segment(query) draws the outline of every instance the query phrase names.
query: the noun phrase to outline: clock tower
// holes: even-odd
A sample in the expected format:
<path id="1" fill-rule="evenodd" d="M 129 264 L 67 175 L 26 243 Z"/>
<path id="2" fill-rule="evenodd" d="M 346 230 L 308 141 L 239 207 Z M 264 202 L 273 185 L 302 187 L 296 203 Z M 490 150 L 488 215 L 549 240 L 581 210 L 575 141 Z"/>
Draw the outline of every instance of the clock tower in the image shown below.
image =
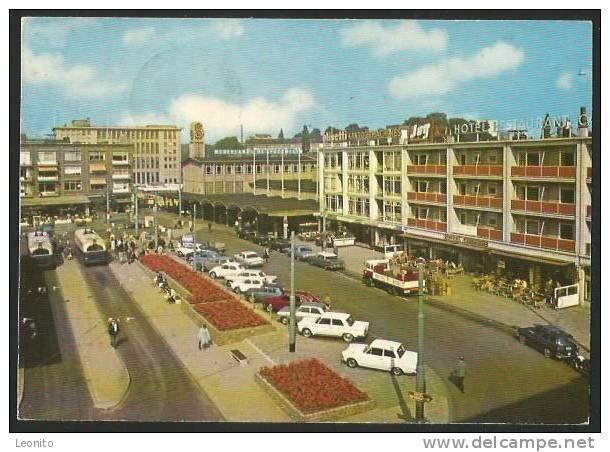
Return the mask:
<path id="1" fill-rule="evenodd" d="M 200 159 L 205 157 L 205 140 L 204 142 L 205 133 L 203 125 L 201 122 L 192 122 L 190 126 L 189 158 Z"/>

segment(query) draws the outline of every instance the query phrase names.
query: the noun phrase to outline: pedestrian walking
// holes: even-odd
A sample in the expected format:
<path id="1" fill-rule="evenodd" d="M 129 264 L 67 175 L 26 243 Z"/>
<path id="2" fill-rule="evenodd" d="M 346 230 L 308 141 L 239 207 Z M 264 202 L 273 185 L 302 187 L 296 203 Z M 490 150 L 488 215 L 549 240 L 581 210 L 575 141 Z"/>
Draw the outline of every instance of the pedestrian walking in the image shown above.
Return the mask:
<path id="1" fill-rule="evenodd" d="M 268 247 L 265 247 L 264 251 L 264 255 L 263 255 L 265 262 L 269 262 L 268 261 L 270 257 L 270 251 Z"/>
<path id="2" fill-rule="evenodd" d="M 211 221 L 209 222 L 208 223 L 208 228 L 209 232 L 212 232 L 212 228 L 213 226 Z"/>
<path id="3" fill-rule="evenodd" d="M 458 389 L 464 394 L 464 381 L 466 374 L 466 365 L 463 355 L 458 360 L 455 370 L 453 372 L 453 379 Z"/>
<path id="4" fill-rule="evenodd" d="M 111 338 L 111 347 L 116 348 L 118 340 L 119 330 L 119 323 L 118 319 L 112 318 L 112 317 L 108 319 L 108 332 Z"/>
<path id="5" fill-rule="evenodd" d="M 211 342 L 211 337 L 208 329 L 206 325 L 204 324 L 203 323 L 199 330 L 198 335 L 198 346 L 199 350 L 207 349 L 210 346 Z"/>
<path id="6" fill-rule="evenodd" d="M 332 302 L 330 296 L 329 297 L 328 295 L 324 297 L 323 301 L 329 311 L 332 310 Z"/>

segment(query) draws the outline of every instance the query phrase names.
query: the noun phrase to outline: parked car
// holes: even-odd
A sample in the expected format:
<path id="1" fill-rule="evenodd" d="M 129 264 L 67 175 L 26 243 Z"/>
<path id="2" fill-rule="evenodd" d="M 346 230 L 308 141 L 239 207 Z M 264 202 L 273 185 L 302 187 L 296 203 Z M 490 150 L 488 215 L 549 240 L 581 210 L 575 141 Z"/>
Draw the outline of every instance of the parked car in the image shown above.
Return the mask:
<path id="1" fill-rule="evenodd" d="M 350 342 L 358 338 L 364 338 L 368 335 L 369 323 L 362 321 L 354 321 L 350 315 L 346 313 L 334 312 L 327 312 L 316 319 L 305 318 L 299 322 L 297 326 L 299 333 L 306 337 L 319 336 L 341 337 L 345 342 Z"/>
<path id="2" fill-rule="evenodd" d="M 316 253 L 310 246 L 306 245 L 295 245 L 295 260 L 305 260 L 316 255 Z M 291 251 L 290 247 L 283 250 L 289 257 L 291 255 Z"/>
<path id="3" fill-rule="evenodd" d="M 291 242 L 288 240 L 281 238 L 273 238 L 275 239 L 270 240 L 267 245 L 272 250 L 280 251 L 291 246 Z"/>
<path id="4" fill-rule="evenodd" d="M 236 293 L 241 293 L 245 292 L 250 289 L 261 288 L 264 286 L 264 279 L 257 277 L 248 277 L 244 278 L 240 278 L 230 283 L 229 287 Z"/>
<path id="5" fill-rule="evenodd" d="M 388 371 L 397 376 L 404 374 L 416 374 L 418 356 L 417 352 L 410 351 L 406 349 L 405 345 L 398 342 L 381 339 L 376 339 L 368 345 L 364 344 L 350 344 L 347 349 L 342 352 L 342 360 L 349 368 L 364 367 Z"/>
<path id="6" fill-rule="evenodd" d="M 295 316 L 297 322 L 301 321 L 304 318 L 310 318 L 317 319 L 327 311 L 327 307 L 324 303 L 316 302 L 304 302 L 296 308 Z M 286 306 L 278 311 L 278 320 L 284 324 L 288 324 L 290 319 L 290 306 Z"/>
<path id="7" fill-rule="evenodd" d="M 219 278 L 223 278 L 235 275 L 246 270 L 243 266 L 236 262 L 231 263 L 226 263 L 215 267 L 211 269 L 209 273 L 210 277 L 214 279 Z"/>
<path id="8" fill-rule="evenodd" d="M 345 265 L 343 260 L 339 259 L 337 255 L 331 252 L 320 252 L 310 257 L 306 260 L 311 264 L 327 270 L 345 270 Z"/>
<path id="9" fill-rule="evenodd" d="M 227 263 L 236 263 L 235 259 L 224 255 L 218 255 L 217 257 L 206 260 L 203 264 L 202 271 L 208 272 L 215 267 Z"/>
<path id="10" fill-rule="evenodd" d="M 193 255 L 194 252 L 199 250 L 200 248 L 199 244 L 193 243 L 181 243 L 177 249 L 176 250 L 176 254 L 180 257 L 184 258 L 188 258 Z"/>
<path id="11" fill-rule="evenodd" d="M 240 229 L 237 234 L 238 237 L 245 240 L 251 240 L 257 235 L 256 231 L 252 230 L 248 230 Z"/>
<path id="12" fill-rule="evenodd" d="M 220 255 L 217 251 L 207 250 L 203 250 L 195 251 L 192 255 L 192 264 L 195 269 L 200 271 L 204 269 L 204 265 L 206 262 L 219 257 Z"/>
<path id="13" fill-rule="evenodd" d="M 249 269 L 236 275 L 227 277 L 225 279 L 227 285 L 239 279 L 243 279 L 249 277 L 254 277 L 259 278 L 263 280 L 265 284 L 274 284 L 277 280 L 277 276 L 273 275 L 268 275 L 262 270 Z"/>
<path id="14" fill-rule="evenodd" d="M 578 349 L 573 337 L 556 326 L 537 324 L 531 327 L 517 328 L 519 340 L 522 344 L 526 344 L 542 352 L 547 357 L 554 357 L 560 359 L 570 358 L 578 354 Z"/>
<path id="15" fill-rule="evenodd" d="M 268 244 L 270 240 L 274 239 L 273 235 L 265 234 L 259 234 L 257 233 L 252 239 L 253 242 L 259 245 L 264 246 Z"/>
<path id="16" fill-rule="evenodd" d="M 243 251 L 234 255 L 235 260 L 239 262 L 244 266 L 249 268 L 252 267 L 258 267 L 263 266 L 265 262 L 263 258 L 259 256 L 256 252 L 252 251 Z"/>
<path id="17" fill-rule="evenodd" d="M 273 297 L 269 297 L 263 300 L 265 308 L 268 312 L 277 312 L 290 304 L 290 297 L 289 293 L 285 293 L 281 295 Z M 320 298 L 316 295 L 304 291 L 300 291 L 296 290 L 295 293 L 295 302 L 298 306 L 304 302 L 308 302 L 313 301 L 320 302 Z"/>
<path id="18" fill-rule="evenodd" d="M 255 288 L 247 290 L 244 294 L 249 301 L 254 303 L 256 302 L 260 302 L 264 303 L 267 298 L 273 297 L 282 296 L 284 291 L 283 287 L 277 284 L 273 284 L 271 285 L 267 285 L 260 288 Z"/>

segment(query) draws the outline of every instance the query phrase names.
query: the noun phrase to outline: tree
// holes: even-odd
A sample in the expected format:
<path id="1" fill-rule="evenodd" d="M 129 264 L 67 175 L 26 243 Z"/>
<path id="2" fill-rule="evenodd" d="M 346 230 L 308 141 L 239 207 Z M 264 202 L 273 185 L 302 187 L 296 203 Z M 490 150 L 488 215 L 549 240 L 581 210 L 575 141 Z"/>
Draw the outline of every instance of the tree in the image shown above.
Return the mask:
<path id="1" fill-rule="evenodd" d="M 236 136 L 230 136 L 232 137 L 227 137 L 223 138 L 215 143 L 214 148 L 217 149 L 243 149 L 243 145 L 241 144 Z"/>
<path id="2" fill-rule="evenodd" d="M 310 142 L 310 138 L 309 131 L 306 125 L 304 125 L 301 134 L 302 135 L 301 140 L 302 150 L 303 152 L 307 152 L 309 151 L 311 146 Z"/>
<path id="3" fill-rule="evenodd" d="M 322 141 L 322 137 L 320 129 L 316 128 L 314 128 L 310 133 L 310 141 L 313 142 L 320 142 Z"/>

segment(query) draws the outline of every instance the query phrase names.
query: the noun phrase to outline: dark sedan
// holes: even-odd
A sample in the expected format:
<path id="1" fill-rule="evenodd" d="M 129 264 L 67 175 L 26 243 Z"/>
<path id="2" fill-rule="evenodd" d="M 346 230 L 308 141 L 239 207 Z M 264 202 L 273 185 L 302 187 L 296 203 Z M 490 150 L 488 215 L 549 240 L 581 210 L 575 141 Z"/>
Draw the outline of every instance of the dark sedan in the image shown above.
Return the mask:
<path id="1" fill-rule="evenodd" d="M 531 327 L 518 328 L 518 332 L 519 340 L 522 344 L 526 344 L 542 352 L 547 357 L 554 357 L 560 359 L 570 358 L 576 355 L 578 350 L 573 337 L 556 326 L 550 325 L 544 325 L 538 324 Z"/>

